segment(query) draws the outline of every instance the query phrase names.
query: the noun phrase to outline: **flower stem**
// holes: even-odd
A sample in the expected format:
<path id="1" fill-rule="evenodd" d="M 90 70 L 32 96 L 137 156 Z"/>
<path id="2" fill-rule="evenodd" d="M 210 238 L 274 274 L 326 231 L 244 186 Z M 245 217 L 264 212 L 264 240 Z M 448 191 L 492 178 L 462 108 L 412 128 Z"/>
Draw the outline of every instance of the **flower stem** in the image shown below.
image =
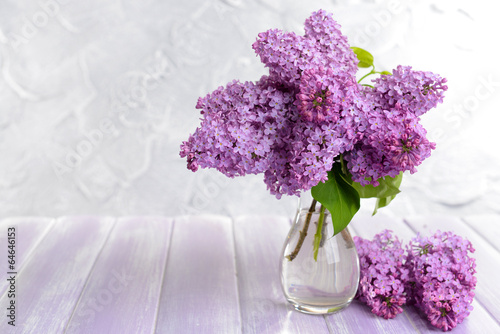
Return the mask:
<path id="1" fill-rule="evenodd" d="M 347 243 L 346 246 L 348 249 L 355 247 L 355 245 L 349 231 L 346 226 L 340 233 L 342 237 L 346 242 Z"/>
<path id="2" fill-rule="evenodd" d="M 317 257 L 323 236 L 323 231 L 325 212 L 325 208 L 322 204 L 320 210 L 320 215 L 317 224 L 317 228 L 316 233 L 314 239 L 314 260 L 317 261 Z"/>
<path id="3" fill-rule="evenodd" d="M 359 83 L 365 78 L 370 75 L 377 73 L 375 70 L 375 66 L 373 64 L 372 66 L 372 70 L 368 73 L 359 79 L 358 82 Z"/>
<path id="4" fill-rule="evenodd" d="M 288 255 L 285 257 L 290 261 L 292 261 L 297 255 L 301 248 L 307 234 L 307 233 L 313 212 L 314 213 L 317 201 L 314 198 L 307 214 L 305 223 L 303 228 L 300 232 L 300 236 L 297 244 L 294 250 Z"/>

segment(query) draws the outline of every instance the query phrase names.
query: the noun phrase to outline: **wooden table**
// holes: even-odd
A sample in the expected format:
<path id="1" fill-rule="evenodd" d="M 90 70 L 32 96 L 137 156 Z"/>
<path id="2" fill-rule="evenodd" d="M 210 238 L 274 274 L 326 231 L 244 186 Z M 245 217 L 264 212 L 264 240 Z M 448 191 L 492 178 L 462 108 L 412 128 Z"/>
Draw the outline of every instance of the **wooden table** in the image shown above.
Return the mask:
<path id="1" fill-rule="evenodd" d="M 278 275 L 278 257 L 291 222 L 285 217 L 248 216 L 232 218 L 219 216 L 171 217 L 117 217 L 9 218 L 0 221 L 0 254 L 4 253 L 0 268 L 1 310 L 0 333 L 292 333 L 419 333 L 438 332 L 410 306 L 393 320 L 385 320 L 371 314 L 368 308 L 355 301 L 344 311 L 328 316 L 306 315 L 293 310 L 283 298 Z M 419 231 L 428 234 L 437 229 L 454 231 L 470 240 L 476 249 L 478 283 L 472 313 L 453 333 L 500 333 L 500 291 L 498 287 L 500 256 L 500 216 L 480 216 L 460 218 L 444 217 L 410 217 L 400 220 L 379 215 L 372 218 L 355 219 L 351 225 L 351 233 L 368 238 L 388 227 L 406 242 Z M 8 227 L 15 227 L 15 262 L 13 269 L 8 267 Z M 7 309 L 13 299 L 15 303 L 15 327 L 8 324 Z M 15 275 L 15 281 L 7 281 Z"/>

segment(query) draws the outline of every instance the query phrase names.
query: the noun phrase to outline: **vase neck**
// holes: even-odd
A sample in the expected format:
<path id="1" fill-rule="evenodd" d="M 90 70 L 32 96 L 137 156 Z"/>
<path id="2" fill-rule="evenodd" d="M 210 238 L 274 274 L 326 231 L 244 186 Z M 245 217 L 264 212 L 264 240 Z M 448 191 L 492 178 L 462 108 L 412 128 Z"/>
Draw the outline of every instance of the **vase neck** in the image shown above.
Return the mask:
<path id="1" fill-rule="evenodd" d="M 310 191 L 302 191 L 300 195 L 298 201 L 298 208 L 301 210 L 309 210 L 314 199 L 312 196 Z M 319 210 L 320 205 L 318 202 L 316 205 L 316 210 Z"/>

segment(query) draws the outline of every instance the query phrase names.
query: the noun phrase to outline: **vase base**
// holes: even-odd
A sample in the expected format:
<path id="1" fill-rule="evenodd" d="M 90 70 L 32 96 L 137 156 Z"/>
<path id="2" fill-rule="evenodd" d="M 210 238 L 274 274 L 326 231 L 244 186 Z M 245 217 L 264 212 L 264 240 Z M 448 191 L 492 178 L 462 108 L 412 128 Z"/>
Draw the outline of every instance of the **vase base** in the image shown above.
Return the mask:
<path id="1" fill-rule="evenodd" d="M 288 301 L 294 306 L 295 310 L 296 310 L 302 313 L 318 315 L 331 314 L 338 312 L 349 306 L 352 300 L 352 299 L 344 303 L 339 305 L 333 306 L 323 307 L 312 305 L 298 304 L 292 301 Z"/>

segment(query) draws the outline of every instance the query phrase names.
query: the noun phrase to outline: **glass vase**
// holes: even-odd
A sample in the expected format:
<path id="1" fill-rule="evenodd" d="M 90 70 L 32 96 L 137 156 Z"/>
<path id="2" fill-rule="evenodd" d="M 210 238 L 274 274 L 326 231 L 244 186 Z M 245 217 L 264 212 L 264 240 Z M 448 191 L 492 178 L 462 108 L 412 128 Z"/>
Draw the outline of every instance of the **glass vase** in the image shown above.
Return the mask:
<path id="1" fill-rule="evenodd" d="M 329 210 L 324 210 L 322 216 L 320 203 L 312 203 L 312 199 L 308 206 L 301 208 L 300 204 L 294 221 L 284 244 L 281 255 L 280 264 L 281 283 L 285 297 L 298 311 L 311 314 L 327 314 L 336 312 L 348 306 L 354 298 L 358 288 L 360 272 L 358 254 L 348 228 L 333 236 L 333 227 Z M 315 236 L 316 234 L 317 252 L 316 260 L 314 248 Z M 319 229 L 317 223 L 323 221 Z M 299 203 L 304 203 L 303 197 Z"/>

